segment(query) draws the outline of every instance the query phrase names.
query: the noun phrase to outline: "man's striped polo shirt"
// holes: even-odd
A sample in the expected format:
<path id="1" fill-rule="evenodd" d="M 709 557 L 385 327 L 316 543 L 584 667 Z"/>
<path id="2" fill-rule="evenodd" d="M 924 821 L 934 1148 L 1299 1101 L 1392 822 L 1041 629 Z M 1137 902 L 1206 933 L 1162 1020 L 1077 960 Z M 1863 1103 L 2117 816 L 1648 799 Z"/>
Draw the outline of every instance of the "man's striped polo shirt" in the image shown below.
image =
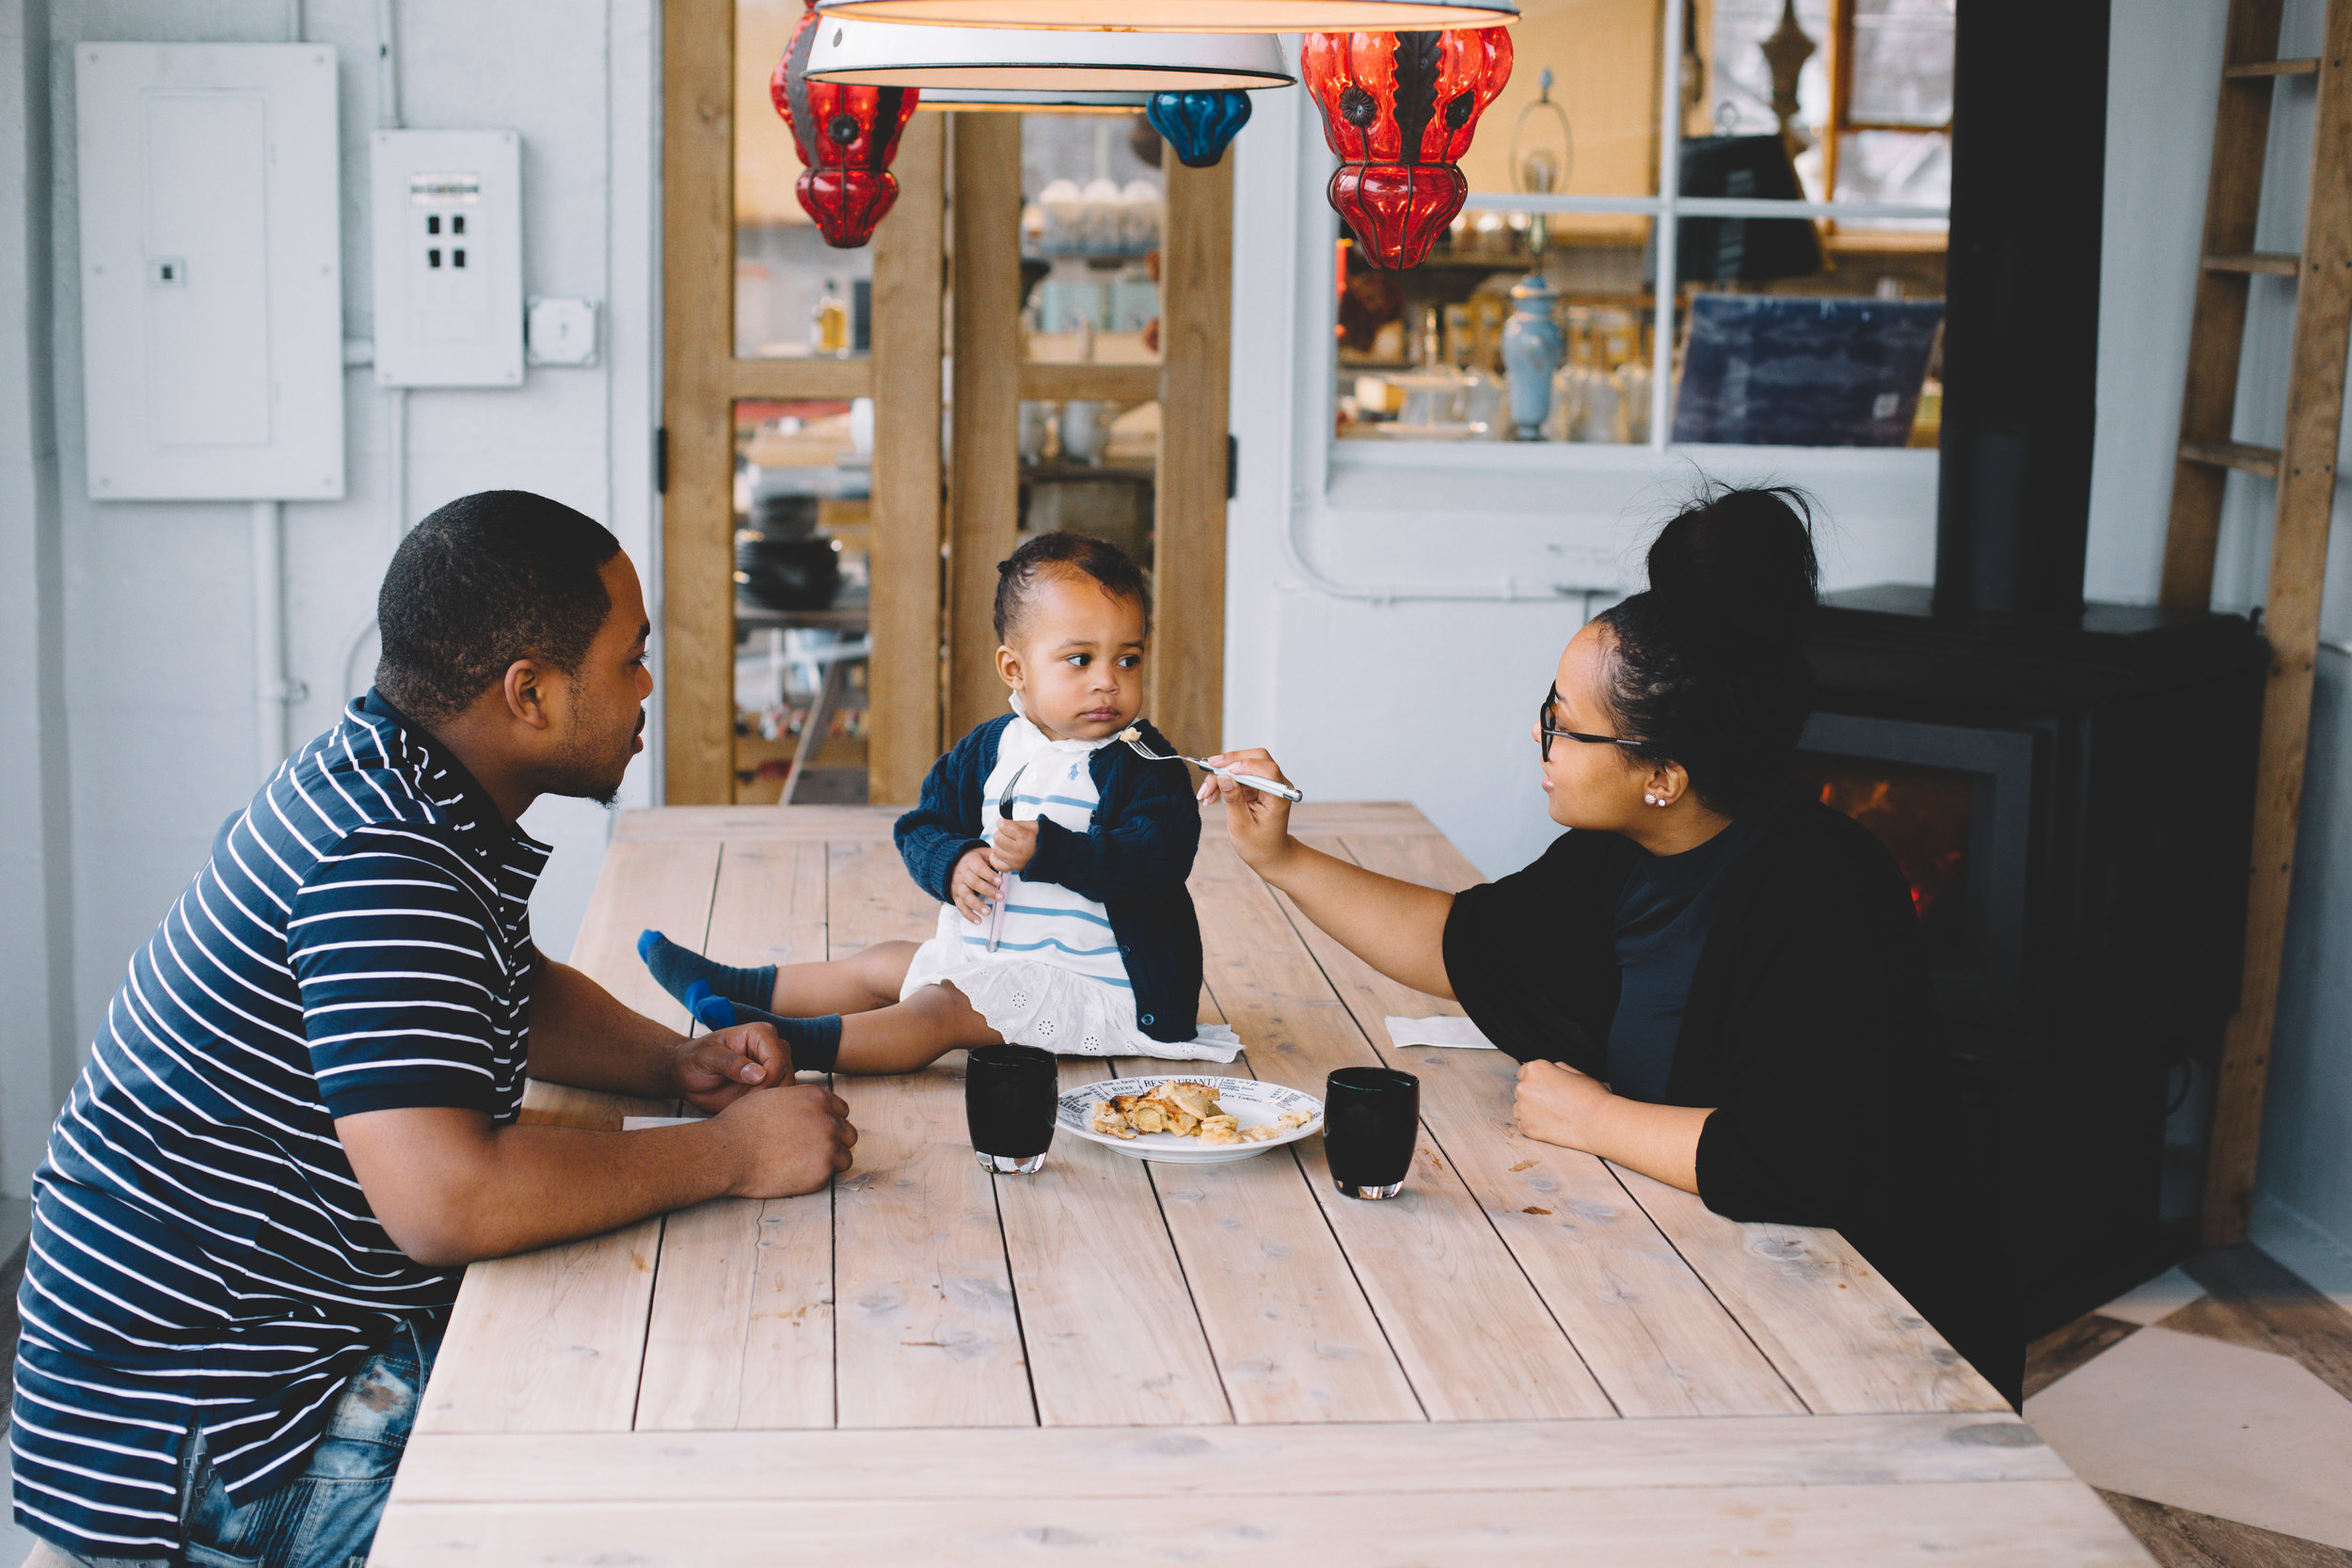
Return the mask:
<path id="1" fill-rule="evenodd" d="M 454 758 L 373 691 L 295 756 L 217 833 L 210 858 L 129 967 L 36 1172 L 34 1226 L 19 1303 L 23 1326 L 11 1427 L 16 1518 L 85 1557 L 159 1558 L 180 1549 L 175 1466 L 191 1425 L 200 1424 L 214 1469 L 240 1505 L 299 1474 L 343 1385 L 405 1317 L 446 1307 L 461 1272 L 418 1266 L 391 1244 L 361 1192 L 332 1125 L 335 1117 L 394 1107 L 465 1107 L 511 1122 L 522 1095 L 533 965 L 527 900 L 549 851 L 516 830 Z"/>

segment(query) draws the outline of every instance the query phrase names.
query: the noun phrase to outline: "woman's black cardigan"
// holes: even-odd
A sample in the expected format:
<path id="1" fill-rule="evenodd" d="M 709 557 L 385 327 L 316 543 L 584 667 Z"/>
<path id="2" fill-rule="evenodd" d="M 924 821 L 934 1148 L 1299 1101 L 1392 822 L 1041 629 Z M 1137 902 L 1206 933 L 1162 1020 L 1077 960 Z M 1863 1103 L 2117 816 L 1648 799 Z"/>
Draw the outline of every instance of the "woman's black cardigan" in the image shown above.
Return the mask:
<path id="1" fill-rule="evenodd" d="M 1952 1064 L 1908 886 L 1889 853 L 1864 829 L 1806 795 L 1794 793 L 1759 818 L 1760 832 L 1730 871 L 1690 988 L 1664 1102 L 1711 1108 L 1697 1148 L 1698 1194 L 1712 1211 L 1736 1220 L 1837 1227 L 1997 1389 L 2019 1402 L 2023 1352 L 1997 1243 L 1992 1196 L 1974 1177 L 1960 1128 Z M 1644 851 L 1617 833 L 1570 831 L 1523 871 L 1458 895 L 1443 938 L 1447 973 L 1459 1002 L 1490 1039 L 1519 1060 L 1553 1059 L 1605 1077 L 1607 1036 L 1619 995 L 1613 932 L 1619 895 Z"/>
<path id="2" fill-rule="evenodd" d="M 1020 876 L 1060 885 L 1103 905 L 1135 993 L 1137 1027 L 1153 1040 L 1174 1043 L 1196 1038 L 1204 957 L 1197 916 L 1186 884 L 1201 832 L 1200 812 L 1184 762 L 1146 760 L 1120 743 L 1094 750 L 1088 769 L 1099 796 L 1089 829 L 1080 834 L 1041 817 L 1034 856 Z M 951 903 L 954 865 L 972 848 L 986 847 L 979 832 L 998 802 L 985 798 L 985 784 L 995 764 L 1000 736 L 1015 716 L 1009 713 L 973 729 L 935 765 L 924 782 L 918 805 L 897 820 L 894 837 L 913 879 L 941 903 Z M 1144 745 L 1165 757 L 1172 748 L 1150 724 L 1137 724 Z"/>

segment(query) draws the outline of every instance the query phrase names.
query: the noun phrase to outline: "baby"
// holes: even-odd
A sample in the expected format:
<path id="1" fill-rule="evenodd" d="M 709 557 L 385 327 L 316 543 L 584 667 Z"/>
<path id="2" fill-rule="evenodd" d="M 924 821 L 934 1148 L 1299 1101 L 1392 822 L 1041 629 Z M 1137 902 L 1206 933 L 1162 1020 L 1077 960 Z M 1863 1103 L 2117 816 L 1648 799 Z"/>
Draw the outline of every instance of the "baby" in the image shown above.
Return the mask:
<path id="1" fill-rule="evenodd" d="M 726 968 L 646 930 L 638 950 L 658 980 L 709 1027 L 771 1022 L 801 1070 L 883 1073 L 918 1069 L 951 1049 L 1009 1041 L 1072 1054 L 1232 1061 L 1240 1045 L 1228 1028 L 1196 1024 L 1203 950 L 1186 881 L 1198 846 L 1201 819 L 1182 761 L 1145 761 L 1120 740 L 1127 732 L 1162 754 L 1170 748 L 1152 727 L 1138 722 L 1152 604 L 1141 571 L 1115 546 L 1074 533 L 1034 536 L 1001 565 L 994 608 L 996 663 L 1014 710 L 968 733 L 929 773 L 917 806 L 896 823 L 896 840 L 912 876 L 944 904 L 930 941 L 882 942 L 836 962 Z"/>

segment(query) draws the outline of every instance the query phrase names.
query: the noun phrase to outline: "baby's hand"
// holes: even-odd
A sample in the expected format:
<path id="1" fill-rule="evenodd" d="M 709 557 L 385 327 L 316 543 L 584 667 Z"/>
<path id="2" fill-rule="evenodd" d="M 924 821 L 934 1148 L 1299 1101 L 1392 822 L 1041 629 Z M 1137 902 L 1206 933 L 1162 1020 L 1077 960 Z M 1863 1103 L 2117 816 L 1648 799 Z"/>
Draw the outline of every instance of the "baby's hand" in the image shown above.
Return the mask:
<path id="1" fill-rule="evenodd" d="M 1038 828 L 1034 820 L 1020 821 L 1003 820 L 997 824 L 989 861 L 998 872 L 1019 873 L 1029 863 L 1037 850 Z"/>
<path id="2" fill-rule="evenodd" d="M 998 877 L 989 864 L 988 851 L 982 847 L 974 847 L 960 859 L 951 877 L 951 894 L 956 909 L 966 922 L 978 924 L 986 918 L 993 901 L 999 894 Z"/>

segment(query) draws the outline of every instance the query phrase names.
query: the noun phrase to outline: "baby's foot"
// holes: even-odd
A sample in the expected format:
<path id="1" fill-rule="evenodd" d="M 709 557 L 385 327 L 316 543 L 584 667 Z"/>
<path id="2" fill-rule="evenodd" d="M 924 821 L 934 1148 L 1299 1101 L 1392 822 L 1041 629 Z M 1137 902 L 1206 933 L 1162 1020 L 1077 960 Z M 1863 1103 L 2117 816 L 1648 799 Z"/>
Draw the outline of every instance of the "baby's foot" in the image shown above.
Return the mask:
<path id="1" fill-rule="evenodd" d="M 721 965 L 670 941 L 659 931 L 647 929 L 638 939 L 637 951 L 656 979 L 670 994 L 683 1002 L 687 1000 L 687 989 L 696 981 L 705 982 L 709 991 L 728 1000 L 765 1010 L 772 1002 L 778 966 L 733 967 Z"/>
<path id="2" fill-rule="evenodd" d="M 794 1071 L 832 1072 L 835 1067 L 842 1030 L 842 1018 L 837 1014 L 802 1019 L 782 1017 L 715 993 L 707 981 L 697 978 L 688 985 L 680 998 L 705 1029 L 719 1030 L 744 1023 L 764 1022 L 771 1026 L 789 1053 Z"/>

